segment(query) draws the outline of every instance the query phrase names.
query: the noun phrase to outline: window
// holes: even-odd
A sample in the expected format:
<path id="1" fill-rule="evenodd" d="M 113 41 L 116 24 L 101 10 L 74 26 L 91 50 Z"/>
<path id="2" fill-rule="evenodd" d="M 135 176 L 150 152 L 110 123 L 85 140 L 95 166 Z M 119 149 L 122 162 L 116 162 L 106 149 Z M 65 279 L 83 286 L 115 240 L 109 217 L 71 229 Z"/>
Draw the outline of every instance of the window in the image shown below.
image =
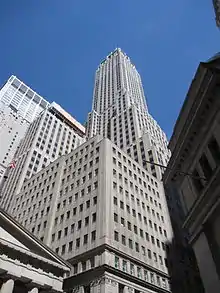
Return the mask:
<path id="1" fill-rule="evenodd" d="M 80 219 L 78 222 L 78 230 L 82 229 L 81 228 L 82 221 Z"/>
<path id="2" fill-rule="evenodd" d="M 69 243 L 69 249 L 68 249 L 70 253 L 72 251 L 73 245 L 73 241 L 72 241 L 70 242 Z"/>
<path id="3" fill-rule="evenodd" d="M 115 256 L 115 268 L 119 268 L 119 257 Z"/>
<path id="4" fill-rule="evenodd" d="M 89 217 L 88 215 L 85 219 L 85 226 L 88 226 L 89 222 Z M 79 222 L 81 222 L 80 220 Z"/>
<path id="5" fill-rule="evenodd" d="M 114 221 L 117 222 L 118 222 L 118 216 L 115 212 L 114 214 Z"/>
<path id="6" fill-rule="evenodd" d="M 126 272 L 127 272 L 127 263 L 124 259 L 122 262 L 122 270 Z"/>
<path id="7" fill-rule="evenodd" d="M 64 236 L 67 236 L 68 232 L 68 227 L 65 227 L 64 232 Z"/>
<path id="8" fill-rule="evenodd" d="M 122 216 L 121 218 L 121 225 L 124 226 L 125 226 L 125 220 Z"/>
<path id="9" fill-rule="evenodd" d="M 146 254 L 145 247 L 143 246 L 141 247 L 142 253 L 145 257 Z"/>
<path id="10" fill-rule="evenodd" d="M 92 216 L 92 222 L 96 222 L 96 213 L 93 213 Z"/>
<path id="11" fill-rule="evenodd" d="M 125 245 L 126 245 L 126 239 L 124 235 L 122 235 L 122 244 Z"/>
<path id="12" fill-rule="evenodd" d="M 131 239 L 129 239 L 129 248 L 132 249 L 133 249 L 133 243 Z"/>
<path id="13" fill-rule="evenodd" d="M 141 272 L 141 268 L 139 267 L 137 267 L 137 275 L 140 279 L 142 277 Z"/>
<path id="14" fill-rule="evenodd" d="M 62 246 L 61 254 L 63 255 L 65 252 L 66 245 L 65 244 L 63 245 Z"/>
<path id="15" fill-rule="evenodd" d="M 133 275 L 134 275 L 135 271 L 134 270 L 134 265 L 132 264 L 130 264 L 130 274 Z"/>
<path id="16" fill-rule="evenodd" d="M 75 225 L 74 222 L 71 226 L 71 233 L 74 233 L 74 229 Z"/>
<path id="17" fill-rule="evenodd" d="M 124 204 L 121 200 L 120 202 L 120 208 L 123 209 L 124 209 Z"/>
<path id="18" fill-rule="evenodd" d="M 77 238 L 76 241 L 76 248 L 77 250 L 80 246 L 80 238 Z"/>
<path id="19" fill-rule="evenodd" d="M 212 174 L 212 169 L 207 158 L 205 154 L 203 154 L 200 159 L 199 162 L 203 171 L 204 175 L 208 181 L 211 178 Z"/>
<path id="20" fill-rule="evenodd" d="M 134 225 L 134 231 L 136 235 L 137 233 L 137 227 L 138 226 Z"/>
<path id="21" fill-rule="evenodd" d="M 73 208 L 73 215 L 76 215 L 77 208 L 75 208 L 77 207 Z"/>
<path id="22" fill-rule="evenodd" d="M 139 252 L 139 245 L 136 241 L 135 243 L 135 246 L 136 252 Z"/>
<path id="23" fill-rule="evenodd" d="M 96 195 L 93 199 L 93 205 L 96 205 L 97 203 L 97 197 Z"/>
<path id="24" fill-rule="evenodd" d="M 62 231 L 60 231 L 62 230 L 58 231 L 58 239 L 62 238 L 61 237 L 61 235 Z"/>
<path id="25" fill-rule="evenodd" d="M 119 240 L 119 233 L 116 231 L 114 231 L 114 240 L 118 242 Z"/>
<path id="26" fill-rule="evenodd" d="M 80 212 L 84 211 L 83 210 L 83 204 L 80 204 Z"/>
<path id="27" fill-rule="evenodd" d="M 114 205 L 117 205 L 117 198 L 115 196 L 113 200 L 114 200 Z"/>
<path id="28" fill-rule="evenodd" d="M 87 234 L 85 235 L 84 236 L 84 242 L 83 242 L 85 246 L 88 242 L 88 234 Z"/>
<path id="29" fill-rule="evenodd" d="M 90 200 L 86 201 L 86 208 L 88 209 L 90 206 Z"/>
<path id="30" fill-rule="evenodd" d="M 96 231 L 92 231 L 91 236 L 91 238 L 92 242 L 96 240 Z"/>

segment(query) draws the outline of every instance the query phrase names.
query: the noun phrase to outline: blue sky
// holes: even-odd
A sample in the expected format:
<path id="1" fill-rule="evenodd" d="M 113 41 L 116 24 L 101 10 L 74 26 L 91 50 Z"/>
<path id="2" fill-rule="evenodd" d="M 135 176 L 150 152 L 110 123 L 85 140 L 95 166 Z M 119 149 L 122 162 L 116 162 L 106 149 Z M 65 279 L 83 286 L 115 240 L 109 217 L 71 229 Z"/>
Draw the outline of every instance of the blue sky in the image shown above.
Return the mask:
<path id="1" fill-rule="evenodd" d="M 121 47 L 130 57 L 141 75 L 150 111 L 166 133 L 170 136 L 187 91 L 199 62 L 206 60 L 215 53 L 220 51 L 220 31 L 215 27 L 214 14 L 211 0 L 157 0 L 60 0 L 0 0 L 0 58 L 0 84 L 4 83 L 10 75 L 14 74 L 44 97 L 50 101 L 54 100 L 81 122 L 86 121 L 87 113 L 91 108 L 94 77 L 95 71 L 100 61 L 110 52 L 117 47 Z"/>

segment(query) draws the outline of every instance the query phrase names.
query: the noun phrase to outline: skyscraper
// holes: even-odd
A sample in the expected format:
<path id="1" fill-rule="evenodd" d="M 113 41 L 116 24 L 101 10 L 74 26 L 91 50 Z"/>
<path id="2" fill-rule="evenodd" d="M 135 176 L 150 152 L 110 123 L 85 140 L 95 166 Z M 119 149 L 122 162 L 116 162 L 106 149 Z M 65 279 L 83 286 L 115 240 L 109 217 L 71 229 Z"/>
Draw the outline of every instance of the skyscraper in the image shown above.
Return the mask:
<path id="1" fill-rule="evenodd" d="M 141 165 L 156 177 L 160 179 L 162 170 L 152 165 L 150 166 L 146 164 L 146 160 L 153 160 L 158 163 L 166 165 L 169 159 L 170 153 L 167 147 L 167 139 L 165 134 L 157 123 L 149 113 L 147 107 L 142 84 L 140 76 L 134 65 L 131 62 L 129 57 L 119 49 L 117 49 L 109 55 L 101 63 L 96 71 L 92 111 L 88 114 L 87 131 L 87 137 L 92 137 L 98 133 L 108 138 L 132 157 Z"/>
<path id="2" fill-rule="evenodd" d="M 11 76 L 4 86 L 0 89 L 0 102 L 4 103 L 5 105 L 9 106 L 17 113 L 29 122 L 31 122 L 44 110 L 49 106 L 49 102 L 48 102 L 38 94 L 26 85 L 15 76 Z"/>
<path id="3" fill-rule="evenodd" d="M 85 128 L 57 104 L 54 102 L 31 123 L 14 156 L 14 160 L 16 167 L 12 170 L 9 166 L 5 174 L 7 178 L 2 186 L 0 203 L 3 208 L 8 211 L 9 206 L 11 202 L 12 197 L 19 193 L 24 182 L 43 168 L 44 168 L 59 157 L 70 152 L 81 144 L 85 139 Z"/>
<path id="4" fill-rule="evenodd" d="M 1 144 L 0 159 L 0 185 L 4 176 L 5 170 L 9 165 L 13 158 L 19 144 L 21 140 L 24 136 L 30 123 L 44 110 L 49 106 L 49 103 L 39 95 L 17 78 L 15 76 L 11 76 L 4 86 L 0 90 L 0 140 Z"/>
<path id="5" fill-rule="evenodd" d="M 92 112 L 88 114 L 87 131 L 87 141 L 69 153 L 65 154 L 43 168 L 32 171 L 38 157 L 39 148 L 50 149 L 43 144 L 44 133 L 31 134 L 36 126 L 42 132 L 42 127 L 46 127 L 44 119 L 38 118 L 20 148 L 18 155 L 18 159 L 26 161 L 25 166 L 20 164 L 18 174 L 24 170 L 22 181 L 16 183 L 15 175 L 11 177 L 14 181 L 8 184 L 9 194 L 4 193 L 2 201 L 6 209 L 23 225 L 73 265 L 73 269 L 65 284 L 65 291 L 84 292 L 169 292 L 169 276 L 167 267 L 166 250 L 166 243 L 172 240 L 172 231 L 161 179 L 162 171 L 157 167 L 149 165 L 144 160 L 161 162 L 165 164 L 170 156 L 167 147 L 166 136 L 148 112 L 147 107 L 139 74 L 126 55 L 120 49 L 116 49 L 100 65 L 96 73 Z M 52 138 L 51 124 L 46 135 L 48 141 Z M 46 154 L 42 152 L 42 160 Z M 11 189 L 11 184 L 16 192 Z M 31 147 L 36 145 L 37 149 Z"/>

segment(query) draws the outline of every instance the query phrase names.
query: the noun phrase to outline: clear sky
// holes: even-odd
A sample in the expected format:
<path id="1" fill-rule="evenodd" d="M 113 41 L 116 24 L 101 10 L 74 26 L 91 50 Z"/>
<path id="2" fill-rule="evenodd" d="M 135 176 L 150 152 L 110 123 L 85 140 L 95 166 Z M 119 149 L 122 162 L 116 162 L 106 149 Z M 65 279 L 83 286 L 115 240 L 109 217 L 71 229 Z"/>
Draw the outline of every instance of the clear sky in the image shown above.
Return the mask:
<path id="1" fill-rule="evenodd" d="M 204 61 L 220 50 L 220 32 L 215 25 L 212 0 L 109 0 L 0 0 L 0 84 L 2 84 L 13 74 L 30 86 L 49 101 L 55 101 L 82 123 L 86 120 L 87 112 L 91 109 L 94 78 L 95 71 L 101 60 L 117 47 L 122 48 L 129 56 L 141 75 L 150 111 L 169 137 L 194 74 L 200 61 Z"/>

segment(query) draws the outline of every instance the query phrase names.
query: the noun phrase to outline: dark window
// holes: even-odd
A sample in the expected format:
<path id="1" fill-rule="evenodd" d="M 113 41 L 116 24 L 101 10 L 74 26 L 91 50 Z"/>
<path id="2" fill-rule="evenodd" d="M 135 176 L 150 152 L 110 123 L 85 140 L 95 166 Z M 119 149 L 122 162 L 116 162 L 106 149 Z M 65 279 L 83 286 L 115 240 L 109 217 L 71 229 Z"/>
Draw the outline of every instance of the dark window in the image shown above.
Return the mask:
<path id="1" fill-rule="evenodd" d="M 203 189 L 203 185 L 200 178 L 199 178 L 200 176 L 197 170 L 195 170 L 194 169 L 193 174 L 192 180 L 195 187 L 197 191 L 198 192 L 199 192 Z"/>
<path id="2" fill-rule="evenodd" d="M 200 159 L 199 162 L 203 171 L 204 175 L 206 178 L 207 179 L 209 180 L 211 178 L 213 171 L 212 173 L 212 169 L 205 154 L 203 154 Z"/>

